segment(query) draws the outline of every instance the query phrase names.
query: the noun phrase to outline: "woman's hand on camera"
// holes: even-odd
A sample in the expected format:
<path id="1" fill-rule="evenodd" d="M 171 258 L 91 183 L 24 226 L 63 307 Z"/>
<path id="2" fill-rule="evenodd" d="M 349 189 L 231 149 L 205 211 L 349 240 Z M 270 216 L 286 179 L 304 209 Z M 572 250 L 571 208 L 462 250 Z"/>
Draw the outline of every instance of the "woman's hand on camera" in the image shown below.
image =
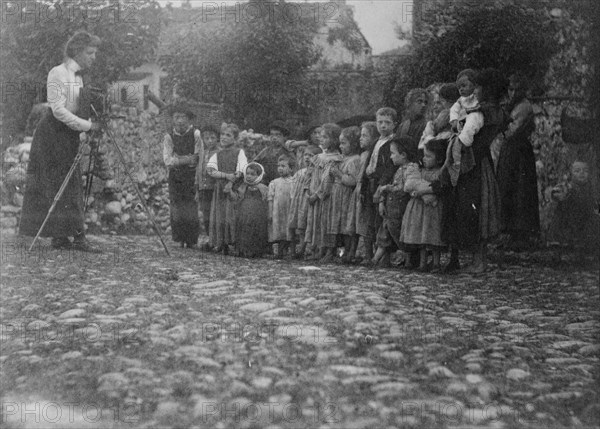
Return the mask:
<path id="1" fill-rule="evenodd" d="M 91 126 L 89 131 L 100 131 L 102 127 L 102 126 L 100 122 L 92 122 Z"/>

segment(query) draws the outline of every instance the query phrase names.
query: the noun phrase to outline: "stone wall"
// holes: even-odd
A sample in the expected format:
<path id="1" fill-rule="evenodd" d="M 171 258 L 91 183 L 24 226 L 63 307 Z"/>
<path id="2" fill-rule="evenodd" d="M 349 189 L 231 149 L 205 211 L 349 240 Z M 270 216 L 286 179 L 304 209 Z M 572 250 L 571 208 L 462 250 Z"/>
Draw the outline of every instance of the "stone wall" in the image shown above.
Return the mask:
<path id="1" fill-rule="evenodd" d="M 568 110 L 581 108 L 581 103 L 570 101 L 550 98 L 545 100 L 540 100 L 534 103 L 534 108 L 536 123 L 536 128 L 531 137 L 532 144 L 536 155 L 536 166 L 538 178 L 538 184 L 540 207 L 540 217 L 542 233 L 546 233 L 553 216 L 556 204 L 551 197 L 551 191 L 554 186 L 569 181 L 570 166 L 575 159 L 585 160 L 589 163 L 592 173 L 592 182 L 597 196 L 599 187 L 598 178 L 598 156 L 597 147 L 598 141 L 591 140 L 584 144 L 571 144 L 564 141 L 562 134 L 561 116 L 564 109 Z"/>
<path id="2" fill-rule="evenodd" d="M 107 132 L 101 138 L 99 147 L 111 177 L 104 180 L 94 176 L 91 193 L 85 218 L 87 231 L 91 233 L 132 234 L 153 234 L 152 226 L 135 191 L 128 173 L 132 176 L 149 208 L 164 232 L 168 233 L 170 229 L 169 222 L 167 179 L 167 172 L 162 160 L 162 138 L 165 127 L 165 118 L 149 112 L 140 112 L 135 108 L 128 108 L 114 105 L 111 110 L 112 118 L 107 125 L 110 133 L 121 149 L 126 163 L 122 163 L 115 147 Z M 19 164 L 13 150 L 5 154 L 2 175 L 1 225 L 3 234 L 16 234 L 22 200 L 22 191 L 25 180 L 24 173 L 27 164 Z M 81 166 L 85 182 L 85 173 L 89 165 L 89 156 L 82 157 Z"/>

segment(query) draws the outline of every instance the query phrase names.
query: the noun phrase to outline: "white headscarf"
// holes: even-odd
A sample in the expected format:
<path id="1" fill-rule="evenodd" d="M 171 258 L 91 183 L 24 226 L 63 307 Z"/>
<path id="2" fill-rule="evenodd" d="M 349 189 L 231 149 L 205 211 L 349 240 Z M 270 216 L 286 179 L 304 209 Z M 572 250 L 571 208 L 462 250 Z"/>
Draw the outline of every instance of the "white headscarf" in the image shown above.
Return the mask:
<path id="1" fill-rule="evenodd" d="M 244 181 L 247 185 L 251 186 L 255 186 L 261 183 L 264 175 L 264 170 L 263 166 L 259 163 L 255 162 L 251 162 L 245 166 L 243 173 L 244 177 Z M 247 171 L 249 166 L 258 166 L 260 170 L 260 174 L 258 176 L 254 181 L 250 182 L 247 178 Z"/>

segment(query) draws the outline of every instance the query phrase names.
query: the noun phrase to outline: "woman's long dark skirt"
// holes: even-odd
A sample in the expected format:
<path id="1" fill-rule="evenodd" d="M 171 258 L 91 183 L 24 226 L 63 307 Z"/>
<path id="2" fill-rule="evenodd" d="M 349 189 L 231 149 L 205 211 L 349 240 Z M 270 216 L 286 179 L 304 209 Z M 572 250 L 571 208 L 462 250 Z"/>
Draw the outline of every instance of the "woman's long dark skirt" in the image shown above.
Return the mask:
<path id="1" fill-rule="evenodd" d="M 538 237 L 540 230 L 539 207 L 537 181 L 534 150 L 528 138 L 530 130 L 524 129 L 505 141 L 501 149 L 498 162 L 497 176 L 501 199 L 502 217 L 502 228 L 504 232 L 511 234 L 516 238 Z"/>
<path id="2" fill-rule="evenodd" d="M 168 184 L 170 203 L 170 217 L 172 236 L 173 241 L 193 245 L 197 244 L 199 233 L 200 235 L 200 223 L 198 213 L 198 207 L 195 197 L 195 188 L 194 184 L 196 172 L 195 168 L 184 167 L 171 169 L 169 173 Z"/>
<path id="3" fill-rule="evenodd" d="M 49 108 L 35 131 L 30 152 L 30 160 L 27 171 L 27 179 L 19 233 L 28 236 L 35 236 L 42 224 L 58 191 L 74 161 L 77 154 L 80 142 L 79 136 L 80 132 L 73 130 L 55 118 Z M 42 237 L 61 237 L 76 236 L 84 232 L 83 186 L 80 167 L 78 165 L 41 234 Z"/>

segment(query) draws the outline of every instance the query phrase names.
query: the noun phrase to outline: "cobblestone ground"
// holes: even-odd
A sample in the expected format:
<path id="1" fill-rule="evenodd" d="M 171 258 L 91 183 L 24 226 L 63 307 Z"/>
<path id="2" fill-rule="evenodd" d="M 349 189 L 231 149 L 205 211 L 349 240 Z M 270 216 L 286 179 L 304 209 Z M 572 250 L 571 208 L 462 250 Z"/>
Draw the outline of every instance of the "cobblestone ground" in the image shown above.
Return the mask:
<path id="1" fill-rule="evenodd" d="M 582 265 L 556 264 L 550 255 L 510 255 L 484 275 L 432 275 L 394 269 L 381 270 L 333 265 L 314 267 L 301 262 L 242 259 L 180 249 L 171 244 L 171 257 L 166 256 L 156 237 L 90 237 L 105 250 L 102 256 L 49 250 L 47 241 L 30 255 L 23 244 L 11 238 L 2 243 L 1 336 L 2 426 L 7 428 L 236 427 L 426 428 L 449 427 L 536 428 L 595 427 L 599 424 L 598 361 L 600 354 L 597 261 Z"/>

